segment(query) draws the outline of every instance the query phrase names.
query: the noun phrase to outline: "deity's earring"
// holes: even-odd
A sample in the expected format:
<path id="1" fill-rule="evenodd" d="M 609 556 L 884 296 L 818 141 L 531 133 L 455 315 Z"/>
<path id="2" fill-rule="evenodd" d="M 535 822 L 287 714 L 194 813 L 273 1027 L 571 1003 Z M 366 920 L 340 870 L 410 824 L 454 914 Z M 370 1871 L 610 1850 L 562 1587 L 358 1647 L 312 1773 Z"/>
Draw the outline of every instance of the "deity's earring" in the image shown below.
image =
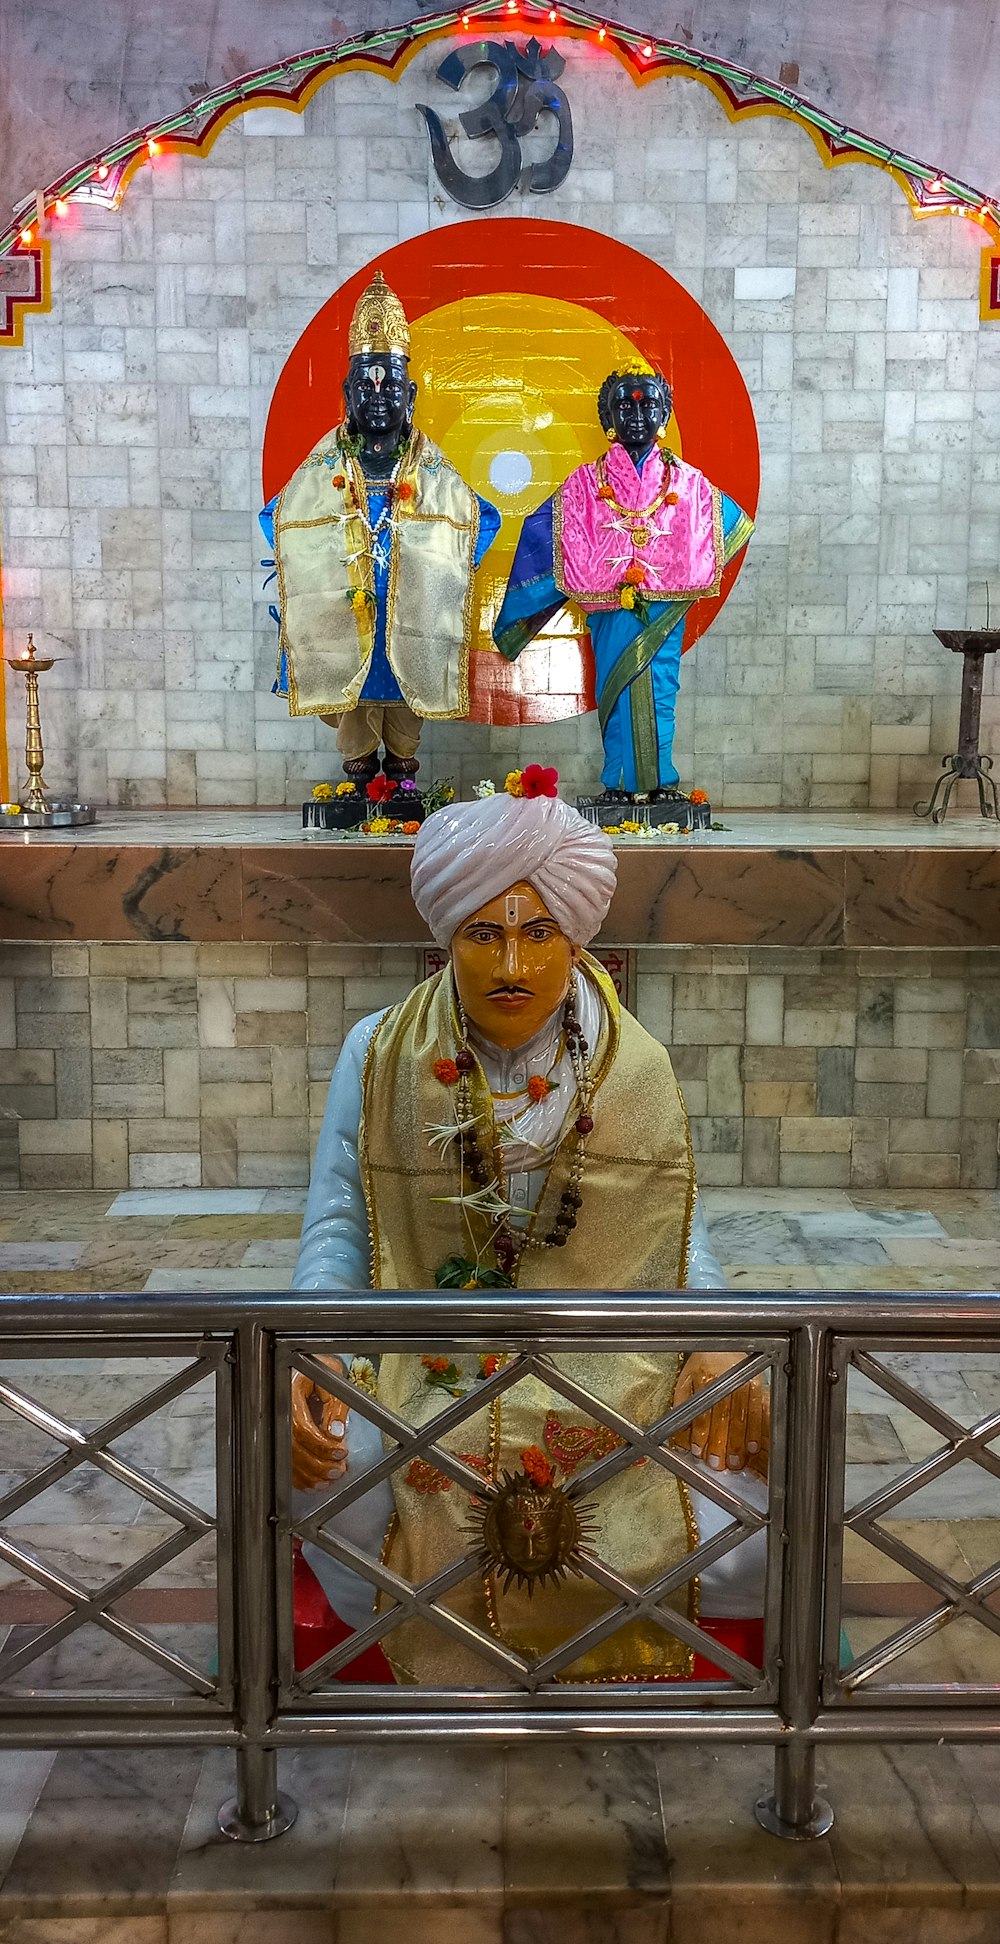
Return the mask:
<path id="1" fill-rule="evenodd" d="M 605 435 L 608 443 L 611 444 L 617 441 L 617 433 L 614 427 L 607 427 Z"/>
<path id="2" fill-rule="evenodd" d="M 658 431 L 656 435 L 656 443 L 661 448 L 666 447 L 668 436 L 667 428 L 664 424 Z"/>

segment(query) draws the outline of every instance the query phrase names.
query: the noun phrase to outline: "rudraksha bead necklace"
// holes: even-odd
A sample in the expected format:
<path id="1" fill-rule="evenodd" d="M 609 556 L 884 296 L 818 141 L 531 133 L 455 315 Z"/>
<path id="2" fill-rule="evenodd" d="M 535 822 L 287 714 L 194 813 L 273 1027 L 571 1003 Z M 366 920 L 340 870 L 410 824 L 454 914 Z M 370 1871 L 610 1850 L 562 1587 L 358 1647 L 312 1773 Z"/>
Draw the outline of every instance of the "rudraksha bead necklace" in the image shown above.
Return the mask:
<path id="1" fill-rule="evenodd" d="M 498 1267 L 504 1275 L 512 1274 L 523 1251 L 565 1246 L 576 1225 L 583 1202 L 581 1186 L 586 1156 L 586 1144 L 595 1124 L 590 1110 L 595 1089 L 588 1046 L 579 1018 L 576 981 L 574 976 L 563 1007 L 563 1037 L 576 1081 L 575 1151 L 553 1226 L 544 1237 L 537 1237 L 524 1230 L 513 1230 L 506 1215 L 500 1218 L 493 1241 Z M 484 1146 L 477 1126 L 460 1136 L 462 1173 L 470 1176 L 477 1189 L 492 1187 L 501 1199 L 505 1199 L 503 1178 L 495 1150 Z M 474 1120 L 470 1076 L 477 1062 L 468 1045 L 468 1027 L 461 1001 L 457 1001 L 462 1041 L 454 1059 L 459 1073 L 457 1096 L 458 1122 L 463 1127 Z"/>

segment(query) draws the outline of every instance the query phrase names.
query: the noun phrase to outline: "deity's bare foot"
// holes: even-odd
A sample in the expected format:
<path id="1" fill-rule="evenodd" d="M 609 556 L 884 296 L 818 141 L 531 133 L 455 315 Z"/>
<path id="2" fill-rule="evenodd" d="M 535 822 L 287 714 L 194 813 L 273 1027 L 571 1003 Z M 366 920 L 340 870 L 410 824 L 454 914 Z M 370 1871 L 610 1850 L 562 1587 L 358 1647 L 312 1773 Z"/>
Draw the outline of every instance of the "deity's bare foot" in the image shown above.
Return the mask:
<path id="1" fill-rule="evenodd" d="M 690 800 L 685 793 L 676 786 L 662 786 L 650 793 L 649 801 L 656 803 L 686 803 Z"/>
<path id="2" fill-rule="evenodd" d="M 611 805 L 620 805 L 629 804 L 634 801 L 633 797 L 628 793 L 618 788 L 606 788 L 596 800 L 598 806 Z"/>

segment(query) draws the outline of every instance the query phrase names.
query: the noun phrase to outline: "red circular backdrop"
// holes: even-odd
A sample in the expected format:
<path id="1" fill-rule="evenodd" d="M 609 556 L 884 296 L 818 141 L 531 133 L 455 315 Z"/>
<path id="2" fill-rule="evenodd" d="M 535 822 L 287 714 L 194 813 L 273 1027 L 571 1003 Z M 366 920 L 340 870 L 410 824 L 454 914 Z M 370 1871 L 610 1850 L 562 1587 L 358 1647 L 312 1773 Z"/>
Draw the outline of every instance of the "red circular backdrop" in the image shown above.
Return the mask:
<path id="1" fill-rule="evenodd" d="M 348 360 L 348 328 L 355 304 L 378 266 L 398 293 L 410 322 L 464 297 L 516 291 L 574 302 L 604 317 L 625 335 L 672 383 L 685 458 L 753 515 L 759 493 L 759 450 L 753 409 L 742 375 L 723 337 L 694 298 L 664 268 L 620 241 L 575 225 L 532 218 L 501 218 L 448 225 L 380 252 L 331 296 L 304 330 L 285 363 L 273 395 L 265 433 L 262 468 L 265 500 L 278 492 L 318 440 L 342 418 L 342 382 Z M 574 705 L 553 707 L 554 698 L 512 693 L 521 686 L 516 670 L 494 655 L 477 655 L 472 716 L 483 721 L 542 720 L 573 713 Z M 710 626 L 743 565 L 743 554 L 725 571 L 720 597 L 695 603 L 689 614 L 685 646 L 689 646 Z M 594 707 L 592 694 L 579 694 L 575 708 Z"/>

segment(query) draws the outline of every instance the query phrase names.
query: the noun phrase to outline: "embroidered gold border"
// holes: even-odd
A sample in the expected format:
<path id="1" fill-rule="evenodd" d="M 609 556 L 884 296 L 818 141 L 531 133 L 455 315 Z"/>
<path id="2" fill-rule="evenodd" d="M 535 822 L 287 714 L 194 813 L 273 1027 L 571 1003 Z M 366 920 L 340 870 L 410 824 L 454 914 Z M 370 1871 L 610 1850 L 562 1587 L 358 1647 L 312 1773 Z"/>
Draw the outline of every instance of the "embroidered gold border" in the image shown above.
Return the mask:
<path id="1" fill-rule="evenodd" d="M 373 1170 L 368 1157 L 366 1133 L 367 1097 L 369 1076 L 377 1041 L 387 1018 L 393 1009 L 389 1008 L 375 1027 L 370 1040 L 362 1070 L 361 1097 L 361 1112 L 358 1135 L 358 1149 L 359 1171 L 365 1203 L 369 1232 L 369 1265 L 371 1288 L 381 1288 L 381 1252 L 378 1235 L 378 1226 L 371 1180 Z"/>
<path id="2" fill-rule="evenodd" d="M 659 740 L 651 671 L 652 656 L 628 685 L 629 708 L 637 787 L 640 793 L 649 793 L 659 786 Z"/>

